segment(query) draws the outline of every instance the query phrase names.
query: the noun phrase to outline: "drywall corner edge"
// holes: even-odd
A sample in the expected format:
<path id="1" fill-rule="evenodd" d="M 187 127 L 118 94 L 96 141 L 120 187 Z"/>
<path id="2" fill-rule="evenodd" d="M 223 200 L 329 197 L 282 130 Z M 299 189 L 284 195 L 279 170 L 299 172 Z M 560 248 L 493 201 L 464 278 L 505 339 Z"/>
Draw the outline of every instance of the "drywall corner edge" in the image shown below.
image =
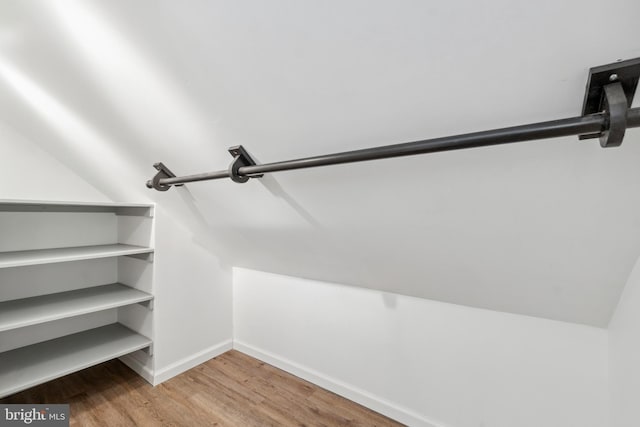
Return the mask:
<path id="1" fill-rule="evenodd" d="M 234 339 L 233 344 L 234 349 L 292 374 L 339 395 L 404 424 L 416 427 L 450 427 L 444 424 L 428 420 L 412 411 L 373 395 L 355 387 L 274 354 Z"/>
<path id="2" fill-rule="evenodd" d="M 150 384 L 154 385 L 154 373 L 149 367 L 145 366 L 131 355 L 129 354 L 119 357 L 119 360 L 143 378 Z"/>
<path id="3" fill-rule="evenodd" d="M 233 349 L 233 341 L 230 339 L 205 349 L 202 351 L 173 363 L 168 366 L 154 372 L 153 379 L 151 382 L 154 386 L 158 385 L 198 365 L 203 363 L 228 351 Z"/>

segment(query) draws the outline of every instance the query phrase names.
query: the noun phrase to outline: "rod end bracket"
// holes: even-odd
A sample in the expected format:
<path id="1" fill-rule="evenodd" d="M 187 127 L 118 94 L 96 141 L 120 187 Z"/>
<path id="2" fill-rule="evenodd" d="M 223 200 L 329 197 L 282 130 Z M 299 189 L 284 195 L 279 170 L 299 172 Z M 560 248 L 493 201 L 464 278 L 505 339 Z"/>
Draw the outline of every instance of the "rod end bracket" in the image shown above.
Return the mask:
<path id="1" fill-rule="evenodd" d="M 249 175 L 239 175 L 239 168 L 246 166 L 252 166 L 257 164 L 256 162 L 242 145 L 229 147 L 228 151 L 234 159 L 229 167 L 229 176 L 231 180 L 237 183 L 245 183 L 251 178 L 259 178 L 263 176 L 263 174 Z"/>
<path id="2" fill-rule="evenodd" d="M 591 68 L 588 77 L 582 111 L 583 116 L 597 113 L 606 112 L 608 116 L 607 128 L 601 132 L 582 135 L 578 136 L 580 140 L 595 138 L 599 138 L 603 147 L 620 146 L 626 127 L 626 110 L 631 106 L 640 77 L 640 58 L 635 58 Z"/>
<path id="3" fill-rule="evenodd" d="M 159 180 L 166 178 L 172 178 L 177 176 L 161 162 L 157 162 L 152 166 L 158 171 L 156 174 L 151 180 L 147 181 L 146 186 L 151 189 L 154 189 L 158 191 L 166 191 L 170 189 L 172 185 L 161 184 Z M 184 184 L 175 184 L 175 186 L 181 186 Z"/>

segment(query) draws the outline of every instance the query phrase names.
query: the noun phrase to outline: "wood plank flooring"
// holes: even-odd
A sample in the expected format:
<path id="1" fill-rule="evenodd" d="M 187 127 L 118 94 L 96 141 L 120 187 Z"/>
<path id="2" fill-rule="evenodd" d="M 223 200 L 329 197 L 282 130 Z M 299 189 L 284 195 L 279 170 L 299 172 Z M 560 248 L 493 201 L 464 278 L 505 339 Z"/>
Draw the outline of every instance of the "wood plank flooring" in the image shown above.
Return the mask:
<path id="1" fill-rule="evenodd" d="M 151 386 L 117 359 L 61 378 L 3 399 L 0 403 L 69 403 L 71 410 L 71 426 L 85 427 L 100 426 L 267 426 L 400 426 L 403 425 L 321 388 L 237 351 L 230 351 L 155 387 Z"/>

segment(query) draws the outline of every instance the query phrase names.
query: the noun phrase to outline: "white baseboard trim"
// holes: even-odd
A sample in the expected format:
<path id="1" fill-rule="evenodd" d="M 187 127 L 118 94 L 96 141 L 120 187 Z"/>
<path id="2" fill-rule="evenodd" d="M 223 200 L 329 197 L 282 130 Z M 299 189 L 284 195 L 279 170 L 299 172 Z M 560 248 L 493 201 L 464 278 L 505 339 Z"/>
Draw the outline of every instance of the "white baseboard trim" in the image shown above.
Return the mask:
<path id="1" fill-rule="evenodd" d="M 128 354 L 120 357 L 119 360 L 121 361 L 131 369 L 143 378 L 149 383 L 153 385 L 154 383 L 154 374 L 152 370 L 143 364 L 133 356 Z"/>
<path id="2" fill-rule="evenodd" d="M 416 427 L 447 427 L 443 424 L 432 421 L 408 409 L 371 394 L 358 388 L 279 356 L 244 343 L 234 340 L 233 345 L 234 349 L 281 369 L 319 386 L 409 426 Z"/>
<path id="3" fill-rule="evenodd" d="M 233 341 L 230 339 L 219 344 L 213 346 L 175 362 L 166 367 L 156 371 L 152 383 L 154 386 L 159 384 L 202 363 L 203 363 L 233 348 Z"/>

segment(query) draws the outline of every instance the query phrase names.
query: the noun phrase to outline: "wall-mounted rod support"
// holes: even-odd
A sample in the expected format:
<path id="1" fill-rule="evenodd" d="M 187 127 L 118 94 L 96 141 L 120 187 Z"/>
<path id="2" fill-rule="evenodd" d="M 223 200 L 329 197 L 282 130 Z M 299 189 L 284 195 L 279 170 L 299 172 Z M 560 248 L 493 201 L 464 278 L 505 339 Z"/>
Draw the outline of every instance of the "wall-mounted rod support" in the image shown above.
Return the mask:
<path id="1" fill-rule="evenodd" d="M 158 172 L 153 179 L 147 182 L 147 188 L 153 188 L 159 191 L 167 191 L 171 186 L 171 185 L 162 183 L 160 182 L 164 179 L 176 177 L 174 173 L 165 166 L 162 162 L 158 162 L 153 165 Z M 177 183 L 172 185 L 179 186 L 184 184 Z"/>
<path id="2" fill-rule="evenodd" d="M 257 164 L 242 146 L 233 147 L 229 149 L 234 159 L 229 169 L 179 177 L 174 176 L 165 166 L 160 163 L 162 167 L 153 179 L 147 182 L 147 187 L 163 191 L 174 185 L 180 185 L 190 182 L 228 178 L 236 182 L 245 182 L 250 178 L 259 178 L 265 173 L 357 162 L 380 159 L 511 143 L 568 136 L 581 136 L 581 139 L 599 137 L 602 147 L 618 146 L 622 141 L 626 128 L 640 127 L 640 108 L 629 109 L 640 74 L 640 58 L 592 68 L 583 111 L 588 108 L 599 111 L 576 117 L 491 130 L 397 144 L 317 156 L 263 164 Z M 602 75 L 607 75 L 607 84 L 602 83 Z"/>

